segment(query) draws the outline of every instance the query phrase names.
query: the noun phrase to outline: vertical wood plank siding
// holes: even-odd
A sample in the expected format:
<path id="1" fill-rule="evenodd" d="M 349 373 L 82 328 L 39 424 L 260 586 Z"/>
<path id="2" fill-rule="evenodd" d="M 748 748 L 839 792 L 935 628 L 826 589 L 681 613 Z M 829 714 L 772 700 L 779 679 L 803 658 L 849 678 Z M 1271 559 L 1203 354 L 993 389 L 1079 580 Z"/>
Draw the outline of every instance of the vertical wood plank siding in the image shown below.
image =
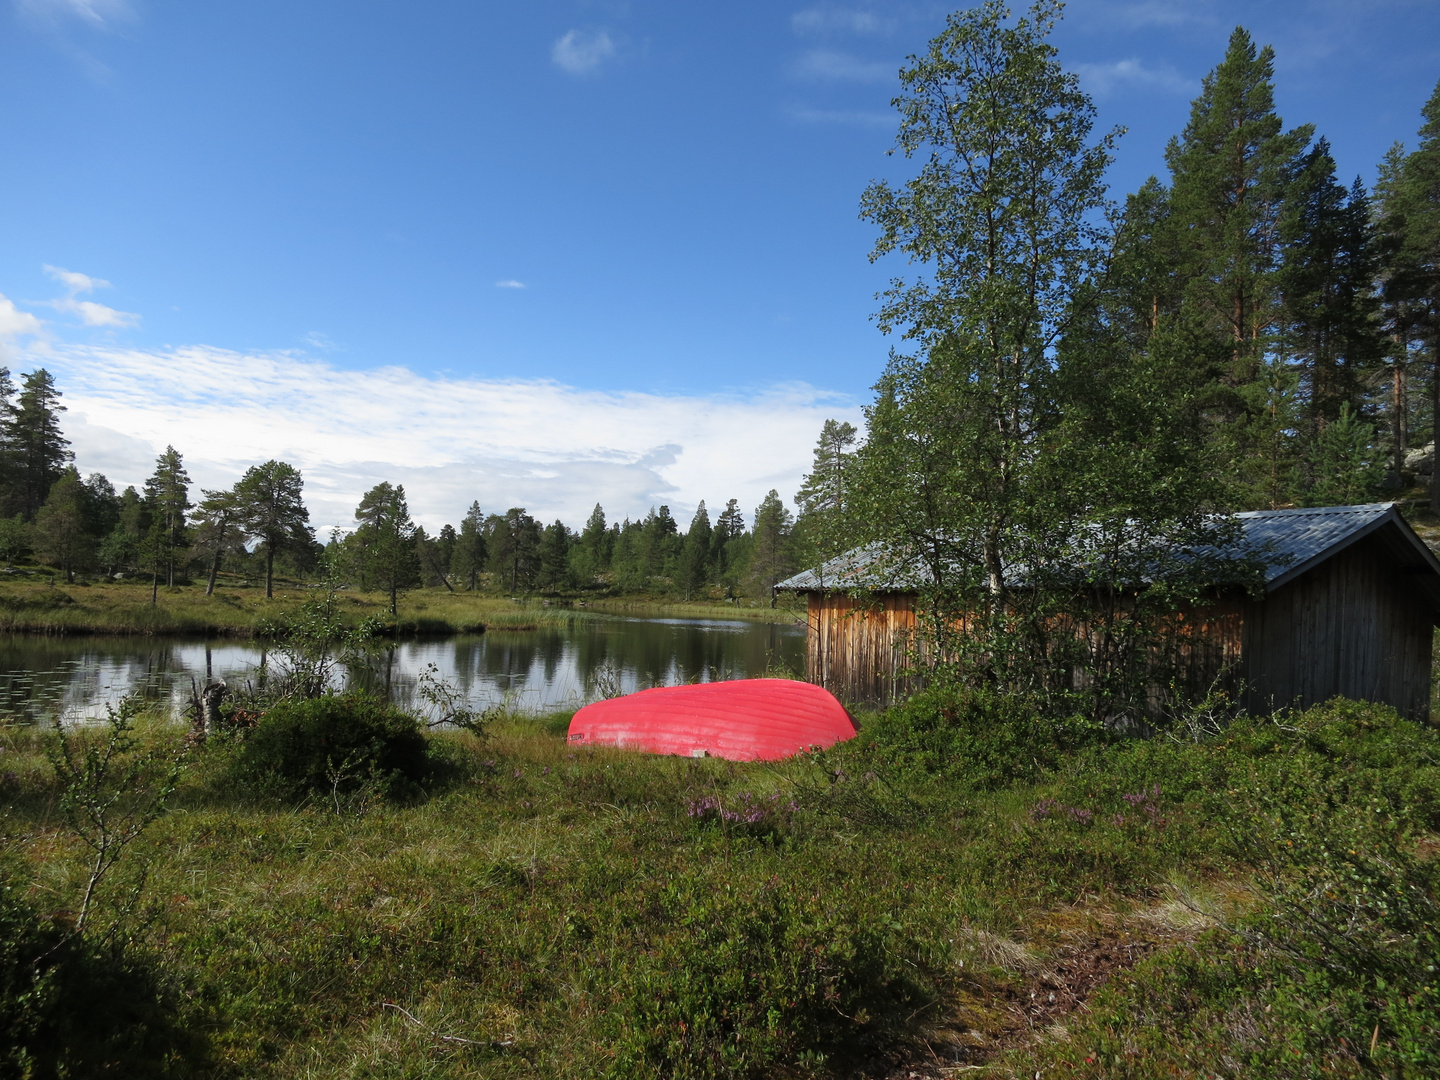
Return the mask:
<path id="1" fill-rule="evenodd" d="M 1260 600 L 1224 596 L 1214 603 L 1178 613 L 1169 640 L 1170 661 L 1156 669 L 1162 683 L 1176 676 L 1194 695 L 1202 695 L 1217 677 L 1230 689 L 1244 681 L 1246 707 L 1254 714 L 1317 704 L 1337 695 L 1390 704 L 1409 719 L 1429 720 L 1434 612 L 1407 570 L 1375 536 L 1356 543 Z M 883 593 L 861 600 L 841 593 L 808 592 L 809 631 L 807 677 L 849 702 L 887 703 L 919 689 L 920 680 L 903 675 L 916 625 L 915 596 L 907 593 Z"/>
<path id="2" fill-rule="evenodd" d="M 886 703 L 919 689 L 920 681 L 901 675 L 908 662 L 910 643 L 916 624 L 914 596 L 902 593 L 885 593 L 861 600 L 839 593 L 809 592 L 808 597 L 808 623 L 807 678 L 847 702 Z"/>
<path id="3" fill-rule="evenodd" d="M 1305 707 L 1338 696 L 1388 703 L 1409 719 L 1424 721 L 1429 718 L 1433 616 L 1411 577 L 1373 538 L 1358 542 L 1260 601 L 1247 602 L 1244 631 L 1244 675 L 1248 688 L 1245 704 L 1255 713 L 1292 706 Z"/>

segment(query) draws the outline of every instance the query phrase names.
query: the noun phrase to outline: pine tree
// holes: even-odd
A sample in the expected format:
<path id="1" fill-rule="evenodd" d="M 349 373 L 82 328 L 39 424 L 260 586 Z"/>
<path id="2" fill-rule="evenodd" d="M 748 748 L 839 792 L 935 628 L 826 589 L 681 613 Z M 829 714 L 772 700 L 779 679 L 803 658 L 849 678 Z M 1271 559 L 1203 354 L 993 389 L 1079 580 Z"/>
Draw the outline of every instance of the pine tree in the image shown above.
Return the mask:
<path id="1" fill-rule="evenodd" d="M 241 525 L 248 537 L 263 543 L 265 555 L 266 598 L 272 598 L 275 557 L 282 550 L 306 551 L 316 541 L 309 522 L 308 511 L 303 502 L 303 481 L 300 471 L 288 464 L 273 459 L 247 470 L 234 489 Z"/>
<path id="2" fill-rule="evenodd" d="M 0 364 L 0 518 L 21 513 L 18 508 L 19 496 L 17 481 L 19 476 L 17 454 L 14 444 L 14 420 L 16 409 L 14 399 L 16 390 L 8 368 Z"/>
<path id="3" fill-rule="evenodd" d="M 1398 361 L 1403 364 L 1412 350 L 1427 355 L 1424 364 L 1429 391 L 1432 432 L 1439 430 L 1440 406 L 1440 83 L 1422 110 L 1423 122 L 1417 149 L 1406 156 L 1394 151 L 1387 160 L 1380 189 L 1381 223 L 1385 260 L 1385 301 L 1390 313 Z M 1430 497 L 1432 510 L 1440 511 L 1440 468 L 1433 475 Z"/>
<path id="4" fill-rule="evenodd" d="M 1243 474 L 1267 428 L 1263 418 L 1272 401 L 1270 379 L 1262 374 L 1281 320 L 1278 273 L 1281 259 L 1280 222 L 1289 186 L 1314 129 L 1307 124 L 1286 132 L 1274 108 L 1272 48 L 1257 50 L 1247 31 L 1235 28 L 1222 63 L 1204 79 L 1183 135 L 1169 143 L 1165 155 L 1172 174 L 1169 208 L 1170 243 L 1178 260 L 1172 270 L 1183 283 L 1182 313 L 1200 331 L 1208 346 L 1195 357 L 1207 366 L 1208 400 L 1225 454 L 1236 474 Z M 1249 500 L 1266 500 L 1253 491 Z"/>
<path id="5" fill-rule="evenodd" d="M 170 445 L 157 459 L 155 471 L 145 484 L 145 498 L 150 518 L 150 527 L 144 545 L 144 551 L 152 572 L 152 604 L 156 603 L 160 578 L 163 574 L 167 585 L 174 585 L 177 553 L 188 546 L 186 538 L 186 511 L 190 509 L 188 494 L 190 480 L 183 466 L 182 456 Z"/>
<path id="6" fill-rule="evenodd" d="M 24 376 L 16 404 L 9 418 L 7 444 L 10 470 L 9 485 L 10 509 L 31 518 L 44 502 L 49 490 L 73 456 L 60 428 L 59 414 L 66 410 L 58 403 L 61 396 L 51 375 L 43 368 Z"/>
<path id="7" fill-rule="evenodd" d="M 219 570 L 227 547 L 237 543 L 241 534 L 239 520 L 241 516 L 241 504 L 234 490 L 205 490 L 192 520 L 195 530 L 195 547 L 198 553 L 208 555 L 210 564 L 205 595 L 213 595 Z"/>
<path id="8" fill-rule="evenodd" d="M 487 520 L 488 532 L 487 541 L 492 564 L 500 580 L 508 585 L 512 592 L 528 592 L 534 585 L 539 566 L 539 550 L 542 528 L 524 508 L 512 507 L 502 516 L 493 515 Z"/>

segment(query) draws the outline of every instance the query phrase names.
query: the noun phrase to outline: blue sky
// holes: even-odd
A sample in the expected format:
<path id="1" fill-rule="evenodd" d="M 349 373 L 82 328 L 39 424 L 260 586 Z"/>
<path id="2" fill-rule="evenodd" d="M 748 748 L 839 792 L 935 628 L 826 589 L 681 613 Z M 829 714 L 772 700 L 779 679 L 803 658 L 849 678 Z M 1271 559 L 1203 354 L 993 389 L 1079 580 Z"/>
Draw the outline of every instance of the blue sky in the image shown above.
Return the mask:
<path id="1" fill-rule="evenodd" d="M 515 503 L 578 524 L 597 497 L 615 517 L 668 501 L 683 518 L 700 498 L 754 505 L 771 485 L 793 494 L 825 415 L 856 417 L 889 347 L 869 321 L 875 291 L 904 266 L 867 263 L 872 231 L 855 213 L 866 182 L 904 169 L 890 157 L 895 69 L 941 27 L 948 5 L 658 2 L 400 3 L 313 0 L 183 3 L 154 0 L 15 0 L 0 15 L 0 198 L 0 336 L 12 369 L 44 364 L 59 374 L 81 467 L 138 482 L 156 451 L 173 441 L 204 484 L 228 483 L 252 461 L 285 454 L 305 469 L 318 522 L 340 523 L 369 482 L 402 478 L 426 524 L 456 519 L 473 497 L 495 511 Z M 1432 0 L 1216 3 L 1074 0 L 1054 42 L 1096 100 L 1102 126 L 1127 125 L 1112 179 L 1117 196 L 1163 168 L 1162 151 L 1237 22 L 1277 50 L 1277 103 L 1288 124 L 1311 122 L 1330 139 L 1345 178 L 1366 178 L 1391 141 L 1413 139 L 1420 107 L 1440 78 L 1440 4 Z"/>

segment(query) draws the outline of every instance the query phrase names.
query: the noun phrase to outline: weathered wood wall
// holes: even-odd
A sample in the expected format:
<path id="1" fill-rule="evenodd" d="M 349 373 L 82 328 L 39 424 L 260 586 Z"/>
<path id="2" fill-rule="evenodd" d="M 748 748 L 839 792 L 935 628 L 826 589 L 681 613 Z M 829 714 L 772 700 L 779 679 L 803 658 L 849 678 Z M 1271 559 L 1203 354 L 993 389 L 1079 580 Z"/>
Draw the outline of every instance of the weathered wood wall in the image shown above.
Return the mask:
<path id="1" fill-rule="evenodd" d="M 841 593 L 808 593 L 808 623 L 807 679 L 824 687 L 846 702 L 887 703 L 919 689 L 919 680 L 902 676 L 916 623 L 914 595 L 898 593 L 879 594 L 861 601 Z"/>
<path id="2" fill-rule="evenodd" d="M 1247 602 L 1244 623 L 1244 677 L 1247 685 L 1246 706 L 1256 713 L 1290 706 L 1305 707 L 1338 696 L 1388 703 L 1409 719 L 1424 721 L 1429 719 L 1433 615 L 1411 576 L 1377 537 L 1358 542 L 1260 601 Z"/>
<path id="3" fill-rule="evenodd" d="M 1406 566 L 1378 536 L 1360 541 L 1260 600 L 1235 596 L 1177 614 L 1165 662 L 1156 664 L 1157 689 L 1176 680 L 1197 698 L 1216 682 L 1230 691 L 1243 684 L 1245 708 L 1261 714 L 1287 707 L 1306 707 L 1336 696 L 1387 703 L 1411 719 L 1426 721 L 1430 714 L 1433 611 L 1417 589 Z M 914 594 L 888 593 L 861 600 L 843 594 L 808 593 L 809 627 L 807 677 L 849 702 L 887 703 L 919 689 L 920 679 L 903 675 L 916 623 Z"/>

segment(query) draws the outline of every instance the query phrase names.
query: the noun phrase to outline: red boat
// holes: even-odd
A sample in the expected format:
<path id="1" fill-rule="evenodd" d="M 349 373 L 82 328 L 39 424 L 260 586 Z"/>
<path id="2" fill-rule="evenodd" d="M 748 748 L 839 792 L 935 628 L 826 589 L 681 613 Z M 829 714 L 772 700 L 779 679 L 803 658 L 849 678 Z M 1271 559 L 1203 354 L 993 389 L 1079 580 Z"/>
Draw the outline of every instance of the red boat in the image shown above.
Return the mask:
<path id="1" fill-rule="evenodd" d="M 700 757 L 711 756 L 737 761 L 779 760 L 813 748 L 823 748 L 854 737 L 857 729 L 846 710 L 830 692 L 810 683 L 783 679 L 748 679 L 650 689 L 622 697 L 598 701 L 578 710 L 569 725 L 570 744 L 623 747 L 658 754 Z"/>

